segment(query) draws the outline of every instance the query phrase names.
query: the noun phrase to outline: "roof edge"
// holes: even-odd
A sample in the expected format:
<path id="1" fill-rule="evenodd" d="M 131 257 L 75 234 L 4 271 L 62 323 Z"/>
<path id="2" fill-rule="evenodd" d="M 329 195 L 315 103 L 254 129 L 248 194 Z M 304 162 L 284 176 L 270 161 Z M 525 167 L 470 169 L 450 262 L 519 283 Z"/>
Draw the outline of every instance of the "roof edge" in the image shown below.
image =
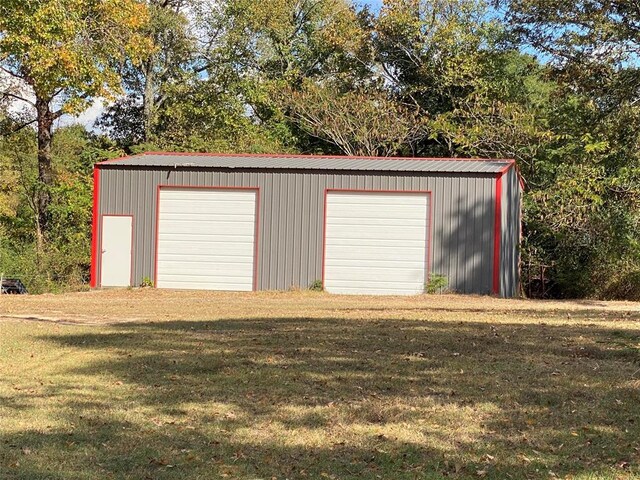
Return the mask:
<path id="1" fill-rule="evenodd" d="M 96 163 L 95 165 L 99 165 L 108 164 L 112 162 L 121 161 L 149 155 L 195 156 L 216 157 L 224 156 L 229 157 L 275 158 L 289 157 L 290 158 L 304 158 L 337 159 L 372 160 L 433 161 L 485 162 L 508 162 L 505 172 L 515 164 L 515 159 L 497 158 L 472 158 L 450 157 L 391 157 L 369 156 L 331 155 L 305 154 L 292 154 L 286 153 L 272 154 L 232 153 L 177 152 L 157 151 L 148 151 L 143 153 L 115 158 Z"/>

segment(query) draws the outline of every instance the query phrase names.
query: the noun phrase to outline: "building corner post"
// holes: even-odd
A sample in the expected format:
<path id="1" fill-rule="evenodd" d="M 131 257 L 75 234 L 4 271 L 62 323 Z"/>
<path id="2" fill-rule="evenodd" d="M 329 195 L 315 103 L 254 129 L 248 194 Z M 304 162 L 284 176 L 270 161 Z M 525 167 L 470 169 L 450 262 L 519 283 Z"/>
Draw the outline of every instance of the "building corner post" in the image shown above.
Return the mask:
<path id="1" fill-rule="evenodd" d="M 494 224 L 493 266 L 493 272 L 492 295 L 501 296 L 501 255 L 502 223 L 502 179 L 504 175 L 504 172 L 500 172 L 496 177 L 495 186 L 495 201 Z"/>
<path id="2" fill-rule="evenodd" d="M 94 165 L 93 176 L 94 183 L 93 194 L 92 232 L 91 235 L 91 256 L 90 279 L 90 287 L 95 289 L 98 285 L 97 274 L 97 264 L 99 260 L 98 251 L 98 228 L 99 206 L 100 180 L 100 172 L 96 164 Z"/>

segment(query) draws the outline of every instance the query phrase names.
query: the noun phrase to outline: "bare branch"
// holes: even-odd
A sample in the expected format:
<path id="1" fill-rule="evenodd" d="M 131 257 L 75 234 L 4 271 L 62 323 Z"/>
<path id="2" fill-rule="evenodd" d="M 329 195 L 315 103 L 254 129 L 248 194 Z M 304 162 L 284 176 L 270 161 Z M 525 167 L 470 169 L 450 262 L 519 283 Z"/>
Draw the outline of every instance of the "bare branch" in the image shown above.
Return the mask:
<path id="1" fill-rule="evenodd" d="M 35 107 L 35 103 L 25 98 L 15 94 L 7 92 L 1 92 L 0 94 L 4 97 L 8 97 L 21 101 L 25 102 Z"/>

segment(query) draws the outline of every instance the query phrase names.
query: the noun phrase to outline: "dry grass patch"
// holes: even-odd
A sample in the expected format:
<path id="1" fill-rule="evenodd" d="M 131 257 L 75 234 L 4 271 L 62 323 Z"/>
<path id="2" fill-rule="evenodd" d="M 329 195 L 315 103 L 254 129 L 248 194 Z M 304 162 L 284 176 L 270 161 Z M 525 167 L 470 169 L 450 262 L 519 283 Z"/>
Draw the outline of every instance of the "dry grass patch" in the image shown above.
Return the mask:
<path id="1" fill-rule="evenodd" d="M 46 321 L 0 320 L 0 479 L 88 479 L 333 478 L 338 479 L 535 478 L 614 479 L 640 476 L 640 311 L 636 303 L 531 302 L 472 297 L 336 297 L 308 292 L 233 294 L 132 290 L 53 296 L 0 298 L 5 317 L 30 317 Z"/>

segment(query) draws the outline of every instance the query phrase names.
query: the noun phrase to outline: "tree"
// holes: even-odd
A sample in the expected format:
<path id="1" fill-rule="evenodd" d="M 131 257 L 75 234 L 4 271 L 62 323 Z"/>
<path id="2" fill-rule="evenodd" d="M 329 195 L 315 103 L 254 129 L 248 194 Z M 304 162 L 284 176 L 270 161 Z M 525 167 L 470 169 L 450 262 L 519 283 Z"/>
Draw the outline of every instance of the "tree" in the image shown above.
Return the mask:
<path id="1" fill-rule="evenodd" d="M 310 83 L 299 92 L 285 92 L 285 98 L 290 110 L 291 118 L 299 124 L 302 129 L 311 135 L 333 144 L 346 155 L 381 156 L 390 156 L 403 152 L 413 154 L 414 145 L 424 137 L 426 132 L 417 108 L 400 104 L 389 97 L 386 92 L 379 90 L 353 90 L 342 93 L 336 88 L 328 85 Z"/>
<path id="2" fill-rule="evenodd" d="M 195 15 L 202 15 L 195 0 L 147 0 L 150 19 L 144 30 L 145 34 L 152 39 L 156 48 L 139 63 L 136 58 L 127 58 L 122 69 L 124 87 L 126 95 L 112 104 L 98 121 L 98 126 L 105 127 L 122 145 L 127 146 L 145 142 L 153 142 L 157 136 L 158 119 L 169 96 L 172 88 L 188 83 L 207 66 L 206 59 L 202 57 L 203 48 L 207 41 L 196 36 L 192 31 L 199 31 L 195 20 L 189 21 L 185 12 L 190 11 Z"/>
<path id="3" fill-rule="evenodd" d="M 77 114 L 87 107 L 95 97 L 112 98 L 121 91 L 120 76 L 117 67 L 127 56 L 138 61 L 152 48 L 152 43 L 142 32 L 148 20 L 148 11 L 144 4 L 136 0 L 112 0 L 97 2 L 82 0 L 43 0 L 26 2 L 19 0 L 5 0 L 0 5 L 0 69 L 11 82 L 10 88 L 5 88 L 2 95 L 21 101 L 30 106 L 35 116 L 28 123 L 37 123 L 37 162 L 38 166 L 37 233 L 38 244 L 41 248 L 49 226 L 50 188 L 53 182 L 51 151 L 54 122 L 64 114 Z"/>
<path id="4" fill-rule="evenodd" d="M 50 230 L 47 235 L 47 240 L 41 248 L 37 248 L 36 230 L 38 207 L 38 176 L 36 132 L 30 128 L 24 128 L 12 134 L 0 137 L 0 248 L 0 270 L 6 274 L 20 276 L 32 293 L 70 288 L 79 288 L 88 283 L 90 258 L 92 211 L 93 166 L 95 162 L 122 155 L 111 142 L 88 132 L 80 125 L 57 128 L 52 145 L 52 167 L 56 174 L 49 189 L 51 201 L 48 207 Z"/>
<path id="5" fill-rule="evenodd" d="M 592 125 L 611 115 L 616 115 L 620 109 L 636 105 L 640 88 L 640 70 L 637 65 L 640 58 L 640 9 L 635 1 L 623 1 L 579 0 L 575 2 L 567 2 L 560 0 L 496 0 L 497 4 L 505 7 L 507 22 L 518 41 L 534 47 L 544 59 L 555 67 L 555 77 L 573 92 L 585 94 L 596 103 L 597 109 Z"/>
<path id="6" fill-rule="evenodd" d="M 223 32 L 209 53 L 210 67 L 207 71 L 209 79 L 221 85 L 235 84 L 238 95 L 253 123 L 259 125 L 281 137 L 285 145 L 294 145 L 305 151 L 313 148 L 314 141 L 292 121 L 286 110 L 289 106 L 280 102 L 283 91 L 299 91 L 305 82 L 331 77 L 333 81 L 357 75 L 361 70 L 355 54 L 366 45 L 366 35 L 361 24 L 362 19 L 348 0 L 268 0 L 257 2 L 250 0 L 229 0 L 221 10 L 211 19 L 210 28 L 213 32 Z"/>
<path id="7" fill-rule="evenodd" d="M 534 184 L 539 181 L 537 169 L 548 153 L 549 148 L 559 137 L 550 124 L 557 93 L 557 84 L 548 78 L 548 69 L 539 63 L 532 57 L 514 50 L 486 52 L 478 62 L 476 76 L 470 84 L 470 93 L 452 98 L 450 110 L 437 115 L 429 123 L 434 135 L 447 145 L 448 150 L 460 154 L 491 158 L 512 158 L 516 160 L 525 178 Z"/>

